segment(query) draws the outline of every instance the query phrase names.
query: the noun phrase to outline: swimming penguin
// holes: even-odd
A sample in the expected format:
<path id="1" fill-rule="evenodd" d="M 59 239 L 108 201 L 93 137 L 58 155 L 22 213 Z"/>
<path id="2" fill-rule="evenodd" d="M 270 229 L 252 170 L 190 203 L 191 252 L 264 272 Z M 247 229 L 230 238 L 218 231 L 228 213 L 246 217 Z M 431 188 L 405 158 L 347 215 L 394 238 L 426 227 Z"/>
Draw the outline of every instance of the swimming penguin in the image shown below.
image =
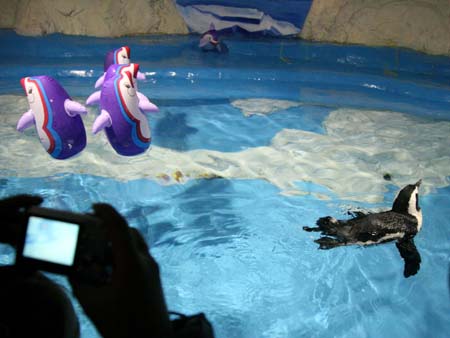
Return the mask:
<path id="1" fill-rule="evenodd" d="M 317 227 L 303 227 L 304 230 L 310 232 L 315 231 L 320 232 L 323 236 L 314 241 L 319 244 L 319 249 L 331 249 L 339 246 L 354 245 L 360 245 L 365 246 L 379 244 L 396 240 L 396 245 L 405 263 L 404 270 L 404 276 L 408 277 L 416 274 L 420 268 L 421 258 L 414 244 L 414 236 L 421 230 L 422 224 L 422 213 L 419 203 L 419 197 L 418 192 L 421 180 L 416 183 L 405 186 L 397 195 L 394 201 L 392 209 L 384 212 L 364 214 L 358 212 L 354 218 L 347 220 L 338 220 L 330 216 L 319 218 L 316 222 Z"/>

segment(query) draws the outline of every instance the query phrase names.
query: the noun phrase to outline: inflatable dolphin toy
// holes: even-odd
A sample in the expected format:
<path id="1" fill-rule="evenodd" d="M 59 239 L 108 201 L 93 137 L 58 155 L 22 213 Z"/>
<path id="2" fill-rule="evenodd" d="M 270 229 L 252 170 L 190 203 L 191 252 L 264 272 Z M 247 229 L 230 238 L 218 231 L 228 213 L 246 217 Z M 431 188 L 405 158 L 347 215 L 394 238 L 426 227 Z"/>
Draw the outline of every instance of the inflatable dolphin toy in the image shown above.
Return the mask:
<path id="1" fill-rule="evenodd" d="M 223 43 L 224 42 L 219 41 L 219 37 L 218 32 L 217 32 L 213 23 L 211 23 L 208 31 L 202 34 L 202 35 L 199 42 L 199 48 L 204 51 L 215 51 L 221 53 L 226 53 L 228 50 L 227 46 Z"/>
<path id="2" fill-rule="evenodd" d="M 104 81 L 105 74 L 110 66 L 113 65 L 128 64 L 132 61 L 130 61 L 131 52 L 129 46 L 124 46 L 120 48 L 107 53 L 104 62 L 104 74 L 97 80 L 95 84 L 95 88 L 100 87 Z M 139 72 L 137 75 L 137 79 L 141 80 L 145 79 L 145 74 Z"/>
<path id="3" fill-rule="evenodd" d="M 134 84 L 139 101 L 139 108 L 144 112 L 148 113 L 153 112 L 157 112 L 159 111 L 158 107 L 154 104 L 143 94 L 139 92 L 138 93 L 137 82 L 135 78 L 133 78 Z M 111 65 L 108 69 L 104 75 L 104 83 L 113 78 L 117 75 L 117 71 L 122 68 L 123 65 L 119 65 Z M 94 105 L 100 103 L 101 95 L 101 90 L 99 90 L 90 95 L 86 101 L 86 105 Z"/>
<path id="4" fill-rule="evenodd" d="M 64 89 L 56 80 L 49 76 L 34 76 L 32 77 L 26 77 L 21 79 L 21 84 L 26 93 L 30 109 L 22 115 L 17 124 L 17 130 L 21 132 L 27 128 L 34 124 L 42 145 L 51 156 L 56 159 L 65 159 L 74 156 L 83 150 L 86 145 L 86 134 L 83 122 L 80 116 L 87 114 L 86 108 L 82 105 L 72 100 Z"/>
<path id="5" fill-rule="evenodd" d="M 100 115 L 95 119 L 92 130 L 94 134 L 104 130 L 111 145 L 118 154 L 126 156 L 131 156 L 140 154 L 144 152 L 149 148 L 151 141 L 151 135 L 148 121 L 146 117 L 139 108 L 139 100 L 135 86 L 137 74 L 139 68 L 139 64 L 130 64 L 126 65 L 119 65 L 114 76 L 110 77 L 103 83 L 100 98 Z"/>

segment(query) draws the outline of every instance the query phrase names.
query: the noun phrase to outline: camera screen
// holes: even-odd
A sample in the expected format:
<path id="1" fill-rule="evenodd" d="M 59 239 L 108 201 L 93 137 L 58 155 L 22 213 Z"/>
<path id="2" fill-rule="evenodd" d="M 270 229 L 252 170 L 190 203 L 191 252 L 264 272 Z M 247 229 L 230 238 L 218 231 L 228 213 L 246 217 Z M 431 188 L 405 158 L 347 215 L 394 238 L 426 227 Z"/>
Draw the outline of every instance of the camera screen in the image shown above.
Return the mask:
<path id="1" fill-rule="evenodd" d="M 79 230 L 80 225 L 62 221 L 38 217 L 30 215 L 28 224 L 23 252 L 23 256 L 26 257 L 64 265 L 71 266 L 74 262 Z"/>

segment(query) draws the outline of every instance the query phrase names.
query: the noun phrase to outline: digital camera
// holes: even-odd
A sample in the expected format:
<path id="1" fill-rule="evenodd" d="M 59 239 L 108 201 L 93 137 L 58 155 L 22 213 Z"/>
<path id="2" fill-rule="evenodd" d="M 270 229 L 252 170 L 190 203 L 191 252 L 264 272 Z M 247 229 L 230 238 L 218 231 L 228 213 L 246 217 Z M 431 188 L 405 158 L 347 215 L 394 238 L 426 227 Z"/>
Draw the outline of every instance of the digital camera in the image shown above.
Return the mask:
<path id="1" fill-rule="evenodd" d="M 16 265 L 21 267 L 38 270 L 42 270 L 59 274 L 63 274 L 82 282 L 93 284 L 105 284 L 111 280 L 112 266 L 111 244 L 107 237 L 106 230 L 102 221 L 93 215 L 76 213 L 59 210 L 33 206 L 26 210 L 27 223 L 23 230 L 20 241 L 17 247 L 16 260 Z"/>

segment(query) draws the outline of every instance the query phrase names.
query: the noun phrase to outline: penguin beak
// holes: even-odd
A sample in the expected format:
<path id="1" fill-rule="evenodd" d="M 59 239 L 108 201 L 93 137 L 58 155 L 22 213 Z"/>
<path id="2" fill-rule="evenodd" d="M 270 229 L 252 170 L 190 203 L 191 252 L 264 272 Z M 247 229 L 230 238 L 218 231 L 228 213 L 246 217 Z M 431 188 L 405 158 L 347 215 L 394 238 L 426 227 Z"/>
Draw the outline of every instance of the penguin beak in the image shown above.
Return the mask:
<path id="1" fill-rule="evenodd" d="M 422 179 L 419 180 L 419 181 L 415 183 L 415 186 L 418 187 L 421 185 L 422 181 Z"/>

